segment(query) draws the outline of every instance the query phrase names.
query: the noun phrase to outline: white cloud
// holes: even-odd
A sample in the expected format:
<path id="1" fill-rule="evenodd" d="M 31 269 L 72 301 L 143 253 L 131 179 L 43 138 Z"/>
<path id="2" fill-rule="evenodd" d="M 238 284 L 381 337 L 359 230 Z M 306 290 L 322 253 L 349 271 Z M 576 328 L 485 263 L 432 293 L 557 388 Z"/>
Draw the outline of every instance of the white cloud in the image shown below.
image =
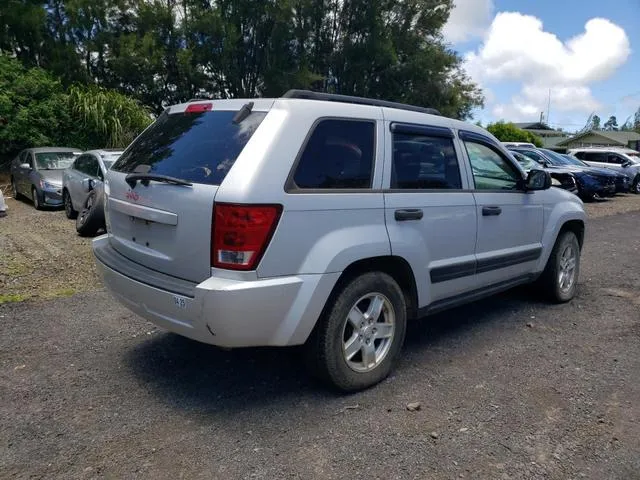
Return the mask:
<path id="1" fill-rule="evenodd" d="M 490 25 L 494 9 L 493 0 L 454 0 L 454 7 L 446 24 L 443 29 L 443 35 L 446 40 L 451 43 L 460 43 L 475 38 L 482 37 Z"/>
<path id="2" fill-rule="evenodd" d="M 495 17 L 485 37 L 484 42 L 477 51 L 468 53 L 465 57 L 465 68 L 474 80 L 481 85 L 512 81 L 521 82 L 521 91 L 511 99 L 511 103 L 494 105 L 492 112 L 496 117 L 512 120 L 526 120 L 537 119 L 541 111 L 546 111 L 549 91 L 551 90 L 552 112 L 564 112 L 587 113 L 598 109 L 601 105 L 593 96 L 590 84 L 607 79 L 615 73 L 617 69 L 627 61 L 631 51 L 628 37 L 623 29 L 606 19 L 594 18 L 586 23 L 584 32 L 564 42 L 552 33 L 544 31 L 543 24 L 538 18 L 514 12 L 502 12 Z"/>

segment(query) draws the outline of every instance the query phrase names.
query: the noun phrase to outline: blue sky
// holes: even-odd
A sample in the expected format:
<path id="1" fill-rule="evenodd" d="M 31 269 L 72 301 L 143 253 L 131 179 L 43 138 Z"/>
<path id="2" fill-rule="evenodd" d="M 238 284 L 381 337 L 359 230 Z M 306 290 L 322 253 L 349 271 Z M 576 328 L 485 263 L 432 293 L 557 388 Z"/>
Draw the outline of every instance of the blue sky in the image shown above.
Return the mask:
<path id="1" fill-rule="evenodd" d="M 454 0 L 456 7 L 444 31 L 445 37 L 465 59 L 465 68 L 472 78 L 483 88 L 486 98 L 485 108 L 474 113 L 476 118 L 485 122 L 502 119 L 514 121 L 537 121 L 544 110 L 546 117 L 549 91 L 552 99 L 547 119 L 552 126 L 572 130 L 580 129 L 593 111 L 605 121 L 610 115 L 616 115 L 620 125 L 640 107 L 640 0 Z"/>

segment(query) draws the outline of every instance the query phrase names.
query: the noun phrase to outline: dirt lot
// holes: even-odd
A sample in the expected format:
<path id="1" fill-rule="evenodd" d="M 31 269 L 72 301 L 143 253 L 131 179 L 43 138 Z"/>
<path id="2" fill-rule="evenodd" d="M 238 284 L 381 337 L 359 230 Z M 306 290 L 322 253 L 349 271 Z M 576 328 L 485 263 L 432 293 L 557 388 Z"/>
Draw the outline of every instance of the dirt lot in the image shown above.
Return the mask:
<path id="1" fill-rule="evenodd" d="M 0 302 L 19 301 L 31 298 L 51 298 L 72 295 L 77 292 L 93 290 L 100 286 L 96 276 L 90 246 L 91 240 L 77 236 L 74 221 L 67 219 L 63 211 L 57 210 L 37 211 L 25 200 L 7 199 L 8 216 L 0 219 L 0 295 Z"/>
<path id="2" fill-rule="evenodd" d="M 32 295 L 30 301 L 0 304 L 0 478 L 266 478 L 379 478 L 640 479 L 640 269 L 640 197 L 627 197 L 588 207 L 593 220 L 589 224 L 578 297 L 569 305 L 551 306 L 540 302 L 530 289 L 521 289 L 411 325 L 403 358 L 394 376 L 375 388 L 350 396 L 334 396 L 307 378 L 295 350 L 253 349 L 227 352 L 161 332 L 115 303 L 95 282 L 87 240 L 79 239 L 62 212 L 37 212 L 26 204 L 10 201 L 10 216 L 0 220 L 0 248 L 3 253 L 1 292 Z M 6 263 L 14 258 L 27 260 L 26 266 L 9 271 Z M 68 298 L 48 298 L 67 288 L 79 292 Z M 407 402 L 421 402 L 420 411 L 408 412 Z M 616 209 L 636 212 L 615 215 Z"/>

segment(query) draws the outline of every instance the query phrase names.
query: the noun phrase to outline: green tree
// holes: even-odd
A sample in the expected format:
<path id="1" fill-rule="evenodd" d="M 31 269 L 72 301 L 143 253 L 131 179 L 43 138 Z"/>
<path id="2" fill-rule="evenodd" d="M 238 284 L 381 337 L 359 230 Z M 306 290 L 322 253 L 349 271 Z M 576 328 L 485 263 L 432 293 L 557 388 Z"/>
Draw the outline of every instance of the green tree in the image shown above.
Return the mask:
<path id="1" fill-rule="evenodd" d="M 591 130 L 593 130 L 597 131 L 601 129 L 601 120 L 599 116 L 597 115 L 593 115 L 592 119 Z"/>
<path id="2" fill-rule="evenodd" d="M 138 134 L 151 123 L 152 117 L 148 110 L 140 105 L 137 100 L 123 95 L 118 92 L 94 86 L 88 87 L 73 86 L 70 90 L 68 100 L 70 114 L 80 127 L 74 136 L 77 144 L 86 147 L 96 146 L 124 148 L 135 139 Z"/>
<path id="3" fill-rule="evenodd" d="M 62 80 L 63 88 L 73 84 L 98 85 L 134 97 L 157 113 L 167 105 L 198 97 L 226 98 L 233 97 L 278 96 L 289 88 L 304 88 L 337 93 L 381 98 L 436 108 L 449 117 L 469 118 L 473 109 L 483 104 L 482 93 L 463 71 L 461 57 L 444 43 L 441 32 L 452 8 L 451 0 L 161 0 L 11 0 L 0 5 L 0 49 L 14 55 L 26 66 L 41 66 Z"/>
<path id="4" fill-rule="evenodd" d="M 531 143 L 538 147 L 542 147 L 543 145 L 541 138 L 528 131 L 519 128 L 512 123 L 507 123 L 503 121 L 498 121 L 500 122 L 491 123 L 485 128 L 502 142 L 524 142 Z"/>
<path id="5" fill-rule="evenodd" d="M 118 92 L 97 87 L 75 86 L 66 91 L 61 81 L 39 67 L 25 68 L 19 61 L 0 54 L 0 154 L 6 157 L 14 154 L 23 148 L 35 146 L 70 146 L 82 148 L 126 147 L 152 120 L 150 113 L 135 100 Z"/>
<path id="6" fill-rule="evenodd" d="M 0 154 L 11 154 L 24 147 L 52 144 L 62 144 L 66 140 L 64 132 L 68 130 L 70 120 L 68 116 L 67 98 L 61 83 L 44 70 L 36 67 L 24 68 L 19 61 L 0 54 Z"/>
<path id="7" fill-rule="evenodd" d="M 604 123 L 603 128 L 606 131 L 617 131 L 618 129 L 618 125 L 616 116 L 610 116 L 608 120 Z"/>

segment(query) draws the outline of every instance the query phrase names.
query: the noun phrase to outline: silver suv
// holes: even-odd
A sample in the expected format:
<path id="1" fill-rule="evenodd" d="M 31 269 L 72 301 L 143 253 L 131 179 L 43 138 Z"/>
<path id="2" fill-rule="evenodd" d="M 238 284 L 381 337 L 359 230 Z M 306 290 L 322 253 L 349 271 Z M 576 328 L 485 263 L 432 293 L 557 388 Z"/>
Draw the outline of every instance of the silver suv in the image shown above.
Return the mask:
<path id="1" fill-rule="evenodd" d="M 543 169 L 525 173 L 493 136 L 476 126 L 440 116 L 433 110 L 381 101 L 292 90 L 279 99 L 197 101 L 170 107 L 127 148 L 108 172 L 104 184 L 107 233 L 93 241 L 93 250 L 106 285 L 125 306 L 161 327 L 201 342 L 227 347 L 304 345 L 311 371 L 340 390 L 353 391 L 371 386 L 386 377 L 399 356 L 408 321 L 538 279 L 553 301 L 568 302 L 575 294 L 586 218 L 582 202 L 573 194 L 551 186 L 551 178 Z"/>

